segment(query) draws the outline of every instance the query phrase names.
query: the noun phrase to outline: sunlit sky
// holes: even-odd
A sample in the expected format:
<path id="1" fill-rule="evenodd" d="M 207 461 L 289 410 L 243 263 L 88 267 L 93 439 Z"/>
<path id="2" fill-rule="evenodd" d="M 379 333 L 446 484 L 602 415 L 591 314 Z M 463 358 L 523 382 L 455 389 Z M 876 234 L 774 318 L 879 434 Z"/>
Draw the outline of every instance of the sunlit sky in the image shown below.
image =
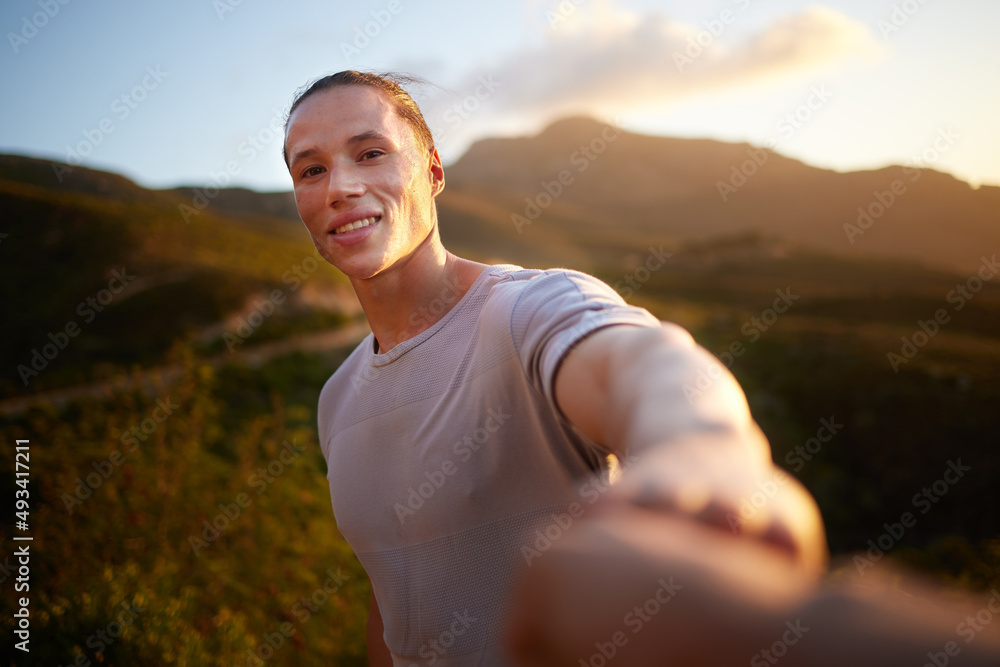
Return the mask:
<path id="1" fill-rule="evenodd" d="M 447 165 L 479 137 L 533 134 L 557 117 L 586 114 L 614 121 L 629 130 L 651 134 L 769 144 L 782 153 L 820 167 L 849 171 L 920 162 L 975 184 L 1000 185 L 1000 51 L 997 40 L 1000 4 L 992 0 L 853 0 L 807 3 L 796 0 L 731 0 L 692 2 L 676 0 L 534 0 L 482 3 L 453 0 L 355 0 L 351 2 L 236 0 L 179 0 L 155 3 L 101 0 L 5 0 L 0 11 L 3 98 L 0 151 L 70 161 L 122 173 L 146 186 L 206 185 L 228 166 L 236 173 L 231 184 L 267 190 L 291 189 L 281 157 L 281 135 L 275 132 L 296 90 L 314 78 L 343 69 L 395 70 L 418 75 L 431 84 L 414 89 Z"/>

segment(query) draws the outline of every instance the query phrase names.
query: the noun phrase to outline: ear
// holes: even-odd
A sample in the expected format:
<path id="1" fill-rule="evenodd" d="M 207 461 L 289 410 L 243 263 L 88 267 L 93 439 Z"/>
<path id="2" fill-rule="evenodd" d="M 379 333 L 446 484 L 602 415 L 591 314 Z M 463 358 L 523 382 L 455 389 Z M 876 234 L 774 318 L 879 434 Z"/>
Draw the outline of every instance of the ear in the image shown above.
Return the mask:
<path id="1" fill-rule="evenodd" d="M 442 163 L 436 147 L 432 146 L 429 150 L 429 160 L 428 164 L 432 190 L 432 197 L 436 197 L 445 187 L 445 178 Z"/>

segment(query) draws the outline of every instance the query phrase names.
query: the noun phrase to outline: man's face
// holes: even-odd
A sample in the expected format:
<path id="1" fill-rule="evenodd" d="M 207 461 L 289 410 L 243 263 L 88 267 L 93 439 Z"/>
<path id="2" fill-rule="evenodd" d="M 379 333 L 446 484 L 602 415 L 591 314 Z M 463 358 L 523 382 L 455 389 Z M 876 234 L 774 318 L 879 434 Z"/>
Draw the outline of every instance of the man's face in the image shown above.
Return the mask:
<path id="1" fill-rule="evenodd" d="M 386 95 L 371 86 L 347 85 L 316 93 L 303 101 L 291 116 L 286 137 L 286 147 L 298 210 L 320 254 L 352 279 L 370 278 L 410 256 L 432 231 L 436 220 L 433 199 L 444 187 L 444 177 L 437 151 L 421 147 L 411 127 L 397 114 Z"/>

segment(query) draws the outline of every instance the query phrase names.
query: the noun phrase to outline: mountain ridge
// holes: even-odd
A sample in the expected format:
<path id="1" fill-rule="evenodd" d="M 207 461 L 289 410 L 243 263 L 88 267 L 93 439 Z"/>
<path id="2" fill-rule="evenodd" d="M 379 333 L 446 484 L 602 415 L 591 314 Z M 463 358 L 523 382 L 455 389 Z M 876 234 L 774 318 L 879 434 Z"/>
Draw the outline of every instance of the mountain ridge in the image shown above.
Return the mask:
<path id="1" fill-rule="evenodd" d="M 618 226 L 675 239 L 699 240 L 748 232 L 780 237 L 790 243 L 842 256 L 914 261 L 952 270 L 966 271 L 979 263 L 979 251 L 990 253 L 1000 245 L 1000 187 L 986 186 L 976 189 L 950 175 L 929 169 L 895 165 L 874 170 L 843 173 L 810 166 L 774 152 L 744 144 L 639 135 L 612 128 L 614 140 L 607 140 L 610 126 L 577 118 L 554 123 L 535 136 L 476 141 L 445 175 L 452 190 L 472 191 L 510 209 L 513 224 L 548 201 L 550 186 L 564 175 L 564 188 L 530 225 L 534 229 L 547 222 L 553 226 L 565 226 L 559 209 L 587 210 L 591 219 L 618 220 Z M 956 226 L 965 237 L 955 235 Z"/>
<path id="2" fill-rule="evenodd" d="M 930 169 L 896 165 L 864 171 L 841 172 L 815 167 L 772 151 L 743 143 L 640 135 L 579 115 L 554 122 L 534 136 L 480 139 L 445 170 L 447 185 L 437 201 L 442 237 L 453 240 L 456 251 L 500 259 L 517 253 L 539 263 L 561 263 L 584 252 L 607 250 L 605 259 L 632 243 L 666 242 L 675 247 L 751 233 L 809 250 L 843 257 L 914 262 L 938 269 L 961 272 L 971 270 L 1000 246 L 1000 186 L 976 188 L 948 174 Z M 132 201 L 157 199 L 160 204 L 189 205 L 203 188 L 186 186 L 150 191 L 119 175 L 77 166 L 66 172 L 58 162 L 5 154 L 0 158 L 0 179 Z M 292 192 L 260 192 L 245 188 L 220 188 L 207 202 L 207 209 L 265 226 L 278 219 L 299 223 Z"/>

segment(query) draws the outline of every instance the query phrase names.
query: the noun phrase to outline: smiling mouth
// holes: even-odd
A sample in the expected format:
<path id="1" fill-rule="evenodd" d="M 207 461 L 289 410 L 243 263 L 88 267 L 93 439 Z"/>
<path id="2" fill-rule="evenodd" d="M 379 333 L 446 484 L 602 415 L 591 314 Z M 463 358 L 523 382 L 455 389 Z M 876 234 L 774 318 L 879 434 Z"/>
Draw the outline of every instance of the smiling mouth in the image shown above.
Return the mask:
<path id="1" fill-rule="evenodd" d="M 366 227 L 378 222 L 381 218 L 381 216 L 373 216 L 371 217 L 365 218 L 342 226 L 334 229 L 332 233 L 335 234 L 341 234 Z"/>

